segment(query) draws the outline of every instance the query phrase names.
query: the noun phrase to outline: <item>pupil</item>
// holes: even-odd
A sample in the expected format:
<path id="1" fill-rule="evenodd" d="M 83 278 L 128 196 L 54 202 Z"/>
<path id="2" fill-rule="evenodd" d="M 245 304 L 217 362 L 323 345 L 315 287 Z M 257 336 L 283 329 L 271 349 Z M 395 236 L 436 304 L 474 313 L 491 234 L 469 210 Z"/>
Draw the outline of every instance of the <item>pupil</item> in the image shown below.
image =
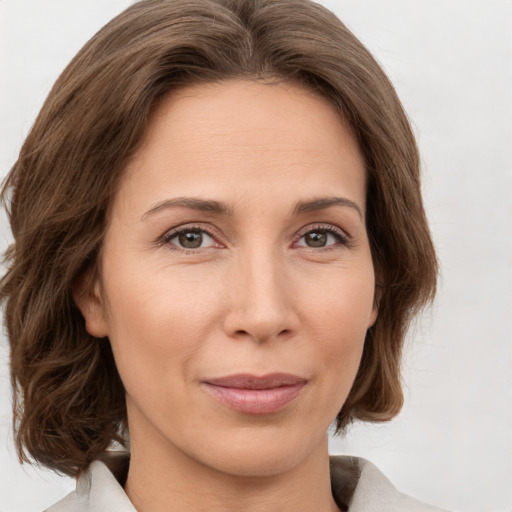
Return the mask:
<path id="1" fill-rule="evenodd" d="M 326 245 L 327 241 L 327 234 L 324 232 L 311 232 L 306 235 L 306 244 L 311 247 L 323 247 Z"/>
<path id="2" fill-rule="evenodd" d="M 179 242 L 182 247 L 187 248 L 197 248 L 201 246 L 203 239 L 203 235 L 199 232 L 192 231 L 188 232 L 179 234 Z"/>

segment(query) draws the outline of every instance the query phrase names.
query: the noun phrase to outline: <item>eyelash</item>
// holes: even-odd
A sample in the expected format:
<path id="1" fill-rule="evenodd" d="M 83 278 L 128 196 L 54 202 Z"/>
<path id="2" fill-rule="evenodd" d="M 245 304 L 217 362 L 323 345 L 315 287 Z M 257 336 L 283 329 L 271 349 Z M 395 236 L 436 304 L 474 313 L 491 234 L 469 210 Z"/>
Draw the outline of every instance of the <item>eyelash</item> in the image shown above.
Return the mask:
<path id="1" fill-rule="evenodd" d="M 352 241 L 349 235 L 341 229 L 329 224 L 315 224 L 313 225 L 308 225 L 307 227 L 300 231 L 298 237 L 294 241 L 292 245 L 297 243 L 303 237 L 309 233 L 317 231 L 332 235 L 336 239 L 337 243 L 334 247 L 333 245 L 318 248 L 310 247 L 306 247 L 307 249 L 311 249 L 315 251 L 324 250 L 329 250 L 341 247 L 352 248 Z"/>
<path id="2" fill-rule="evenodd" d="M 169 230 L 158 240 L 157 244 L 160 246 L 165 246 L 171 250 L 178 251 L 187 254 L 197 253 L 200 249 L 189 249 L 172 244 L 171 240 L 185 233 L 194 232 L 205 233 L 219 244 L 218 240 L 218 235 L 211 229 L 202 225 L 186 225 Z"/>
<path id="3" fill-rule="evenodd" d="M 331 225 L 319 224 L 314 225 L 309 225 L 298 233 L 300 234 L 293 240 L 291 245 L 293 246 L 306 235 L 309 233 L 317 231 L 329 234 L 335 238 L 338 243 L 334 246 L 331 245 L 317 248 L 305 246 L 302 247 L 315 251 L 328 250 L 341 246 L 349 249 L 352 245 L 352 240 L 344 231 Z M 211 229 L 202 225 L 185 225 L 173 229 L 165 233 L 158 241 L 158 245 L 167 247 L 172 250 L 174 250 L 188 254 L 197 253 L 199 249 L 188 249 L 171 244 L 171 240 L 182 234 L 190 232 L 196 232 L 205 233 L 218 243 L 218 235 Z"/>

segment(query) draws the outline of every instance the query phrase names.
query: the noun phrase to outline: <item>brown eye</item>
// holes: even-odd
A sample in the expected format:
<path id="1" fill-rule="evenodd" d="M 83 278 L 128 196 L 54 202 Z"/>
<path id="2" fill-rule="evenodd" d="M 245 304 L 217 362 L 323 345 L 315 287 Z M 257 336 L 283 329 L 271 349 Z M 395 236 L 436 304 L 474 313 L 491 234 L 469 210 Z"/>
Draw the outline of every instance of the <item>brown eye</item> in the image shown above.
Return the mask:
<path id="1" fill-rule="evenodd" d="M 319 249 L 339 247 L 348 247 L 350 244 L 350 238 L 340 229 L 334 226 L 324 227 L 316 227 L 312 226 L 312 229 L 303 233 L 300 237 L 294 244 L 295 247 L 305 247 Z"/>
<path id="2" fill-rule="evenodd" d="M 185 231 L 178 235 L 177 240 L 180 246 L 187 249 L 193 249 L 201 247 L 203 243 L 203 233 L 199 231 Z"/>
<path id="3" fill-rule="evenodd" d="M 222 247 L 222 245 L 217 243 L 213 236 L 211 235 L 205 230 L 193 227 L 189 228 L 184 227 L 183 229 L 178 229 L 165 236 L 162 240 L 164 244 L 169 246 L 174 249 L 179 250 L 192 251 L 196 249 L 204 249 L 212 247 Z"/>
<path id="4" fill-rule="evenodd" d="M 212 248 L 224 248 L 223 244 L 219 243 L 212 233 L 211 235 L 208 230 L 193 226 L 184 226 L 175 229 L 163 236 L 161 242 L 162 244 L 167 246 L 171 249 L 187 253 L 200 252 L 200 250 L 204 250 Z"/>
<path id="5" fill-rule="evenodd" d="M 324 231 L 319 230 L 315 231 L 312 231 L 304 235 L 305 244 L 309 247 L 324 247 L 327 245 L 328 237 L 328 233 Z"/>

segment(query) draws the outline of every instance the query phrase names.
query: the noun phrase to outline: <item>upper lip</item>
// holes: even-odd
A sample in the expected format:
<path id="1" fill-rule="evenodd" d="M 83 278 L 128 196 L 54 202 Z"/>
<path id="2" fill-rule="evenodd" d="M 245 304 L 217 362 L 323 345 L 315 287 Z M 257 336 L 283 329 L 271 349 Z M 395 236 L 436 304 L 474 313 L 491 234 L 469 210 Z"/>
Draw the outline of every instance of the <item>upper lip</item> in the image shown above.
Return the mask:
<path id="1" fill-rule="evenodd" d="M 273 373 L 262 376 L 258 376 L 249 374 L 238 374 L 205 380 L 205 382 L 211 385 L 231 388 L 260 390 L 276 388 L 286 386 L 291 386 L 299 384 L 305 384 L 307 379 L 294 375 L 285 373 Z"/>

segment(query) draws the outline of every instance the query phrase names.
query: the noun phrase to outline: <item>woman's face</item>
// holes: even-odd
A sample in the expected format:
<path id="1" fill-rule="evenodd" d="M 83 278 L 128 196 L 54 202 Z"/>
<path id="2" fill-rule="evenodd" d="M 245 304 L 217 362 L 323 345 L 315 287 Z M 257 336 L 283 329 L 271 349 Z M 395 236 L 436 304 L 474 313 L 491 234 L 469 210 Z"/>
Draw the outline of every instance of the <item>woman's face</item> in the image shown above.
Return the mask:
<path id="1" fill-rule="evenodd" d="M 126 393 L 132 452 L 153 456 L 177 456 L 229 474 L 261 475 L 287 471 L 325 448 L 326 431 L 347 397 L 358 368 L 367 328 L 374 322 L 374 271 L 365 224 L 365 167 L 356 139 L 327 101 L 295 85 L 231 81 L 221 84 L 191 86 L 167 98 L 154 113 L 141 146 L 129 163 L 112 204 L 100 262 L 100 275 L 90 294 L 78 299 L 91 335 L 109 338 Z"/>

